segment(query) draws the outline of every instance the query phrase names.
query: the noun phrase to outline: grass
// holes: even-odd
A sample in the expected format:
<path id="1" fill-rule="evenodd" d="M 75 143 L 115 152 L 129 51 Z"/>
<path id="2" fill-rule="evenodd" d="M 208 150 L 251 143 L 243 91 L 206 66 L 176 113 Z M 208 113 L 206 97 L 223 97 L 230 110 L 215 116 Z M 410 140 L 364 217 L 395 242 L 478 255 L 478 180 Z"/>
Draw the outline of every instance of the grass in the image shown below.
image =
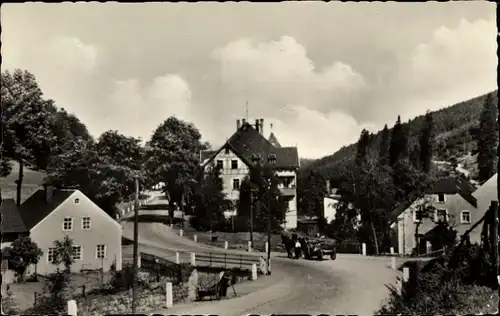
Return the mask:
<path id="1" fill-rule="evenodd" d="M 35 296 L 44 292 L 46 282 L 46 278 L 40 275 L 37 282 L 14 283 L 8 285 L 13 296 L 13 299 L 21 312 L 33 306 L 35 302 Z M 111 273 L 90 273 L 86 274 L 74 273 L 71 276 L 70 287 L 74 294 L 80 294 L 82 291 L 82 286 L 85 284 L 86 292 L 99 287 L 104 283 L 108 282 L 111 278 Z M 7 293 L 7 285 L 3 284 L 2 283 L 1 288 L 2 297 Z"/>

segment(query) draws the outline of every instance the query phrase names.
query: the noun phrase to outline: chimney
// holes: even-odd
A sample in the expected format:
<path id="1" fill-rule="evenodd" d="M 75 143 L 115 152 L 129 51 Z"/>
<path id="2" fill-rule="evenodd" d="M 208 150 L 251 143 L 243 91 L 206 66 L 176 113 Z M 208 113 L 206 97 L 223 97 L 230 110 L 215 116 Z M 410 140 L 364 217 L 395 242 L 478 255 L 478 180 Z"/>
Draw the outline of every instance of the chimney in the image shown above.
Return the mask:
<path id="1" fill-rule="evenodd" d="M 326 180 L 326 186 L 327 194 L 330 195 L 331 193 L 330 180 Z"/>
<path id="2" fill-rule="evenodd" d="M 240 129 L 241 125 L 240 119 L 237 119 L 236 124 L 237 122 L 237 129 Z"/>
<path id="3" fill-rule="evenodd" d="M 262 136 L 263 134 L 264 136 L 264 119 L 262 118 L 260 118 L 260 122 L 259 127 L 260 125 L 260 130 L 259 130 Z"/>
<path id="4" fill-rule="evenodd" d="M 242 126 L 246 124 L 246 120 L 244 117 L 242 120 Z"/>
<path id="5" fill-rule="evenodd" d="M 259 119 L 256 119 L 255 122 L 255 129 L 258 131 L 256 132 L 260 132 L 259 123 Z"/>
<path id="6" fill-rule="evenodd" d="M 46 202 L 49 203 L 51 202 L 54 194 L 53 186 L 48 184 L 44 184 L 45 198 Z"/>

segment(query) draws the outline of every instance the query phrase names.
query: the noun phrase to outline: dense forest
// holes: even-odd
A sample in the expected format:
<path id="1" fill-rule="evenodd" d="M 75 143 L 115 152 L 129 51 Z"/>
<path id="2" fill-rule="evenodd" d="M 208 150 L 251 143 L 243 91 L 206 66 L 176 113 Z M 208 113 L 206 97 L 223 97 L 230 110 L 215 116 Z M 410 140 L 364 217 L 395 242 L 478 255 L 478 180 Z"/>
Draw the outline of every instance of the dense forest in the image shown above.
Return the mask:
<path id="1" fill-rule="evenodd" d="M 496 91 L 489 93 L 442 109 L 431 113 L 433 117 L 434 125 L 436 147 L 433 159 L 435 161 L 446 161 L 454 163 L 462 157 L 475 153 L 476 144 L 473 137 L 474 131 L 478 126 L 481 113 L 486 97 L 490 94 L 495 94 L 494 99 L 497 105 Z M 344 170 L 349 170 L 348 166 L 352 164 L 356 155 L 357 143 L 343 147 L 332 155 L 304 164 L 301 172 L 305 172 L 313 170 L 319 173 L 326 178 L 330 178 L 334 181 L 342 176 Z M 408 135 L 408 144 L 410 148 L 418 142 L 418 138 L 425 116 L 424 114 L 402 124 Z M 375 143 L 379 143 L 381 139 L 381 130 L 375 136 Z M 387 126 L 392 126 L 394 122 L 388 122 Z M 391 128 L 388 132 L 392 132 Z"/>

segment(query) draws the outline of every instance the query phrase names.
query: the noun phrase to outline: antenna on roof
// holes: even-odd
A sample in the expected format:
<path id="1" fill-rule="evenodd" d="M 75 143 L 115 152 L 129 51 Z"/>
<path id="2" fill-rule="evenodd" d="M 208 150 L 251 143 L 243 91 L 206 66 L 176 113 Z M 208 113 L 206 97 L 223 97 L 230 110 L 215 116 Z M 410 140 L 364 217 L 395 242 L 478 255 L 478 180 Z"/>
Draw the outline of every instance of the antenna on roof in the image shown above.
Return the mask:
<path id="1" fill-rule="evenodd" d="M 246 118 L 248 122 L 248 100 L 246 100 Z"/>
<path id="2" fill-rule="evenodd" d="M 270 123 L 270 128 L 272 131 L 273 127 L 273 123 Z"/>

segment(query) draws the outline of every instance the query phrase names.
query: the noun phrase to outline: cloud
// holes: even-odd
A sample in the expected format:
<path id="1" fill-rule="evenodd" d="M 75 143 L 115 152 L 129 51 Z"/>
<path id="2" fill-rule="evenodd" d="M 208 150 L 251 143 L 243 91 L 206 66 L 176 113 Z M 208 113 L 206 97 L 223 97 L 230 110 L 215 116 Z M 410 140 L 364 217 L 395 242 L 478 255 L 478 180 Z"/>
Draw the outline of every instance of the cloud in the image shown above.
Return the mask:
<path id="1" fill-rule="evenodd" d="M 291 36 L 283 36 L 278 40 L 260 42 L 250 39 L 239 39 L 215 50 L 211 56 L 220 64 L 221 83 L 224 89 L 235 101 L 249 100 L 251 104 L 251 112 L 260 117 L 265 117 L 268 122 L 274 124 L 279 138 L 284 144 L 297 145 L 304 150 L 303 154 L 309 157 L 332 152 L 341 146 L 340 142 L 346 140 L 335 141 L 339 132 L 351 139 L 351 135 L 359 136 L 360 128 L 355 119 L 343 111 L 362 92 L 369 88 L 362 75 L 357 72 L 349 65 L 340 61 L 335 61 L 319 70 L 307 54 L 306 49 Z M 346 130 L 340 131 L 340 126 Z"/>
<path id="2" fill-rule="evenodd" d="M 48 43 L 46 52 L 52 63 L 57 67 L 59 71 L 75 71 L 89 73 L 93 70 L 96 65 L 97 59 L 97 48 L 94 46 L 83 42 L 79 38 L 73 37 L 60 36 L 54 38 Z"/>
<path id="3" fill-rule="evenodd" d="M 141 85 L 137 79 L 133 79 L 119 80 L 114 82 L 114 86 L 109 97 L 109 110 L 106 114 L 106 118 L 109 124 L 107 129 L 120 127 L 127 126 L 127 130 L 122 132 L 128 135 L 139 136 L 146 140 L 157 126 L 169 116 L 175 116 L 184 120 L 192 121 L 193 119 L 191 108 L 192 94 L 191 90 L 187 82 L 179 76 L 174 74 L 167 74 L 154 78 L 148 85 Z"/>

